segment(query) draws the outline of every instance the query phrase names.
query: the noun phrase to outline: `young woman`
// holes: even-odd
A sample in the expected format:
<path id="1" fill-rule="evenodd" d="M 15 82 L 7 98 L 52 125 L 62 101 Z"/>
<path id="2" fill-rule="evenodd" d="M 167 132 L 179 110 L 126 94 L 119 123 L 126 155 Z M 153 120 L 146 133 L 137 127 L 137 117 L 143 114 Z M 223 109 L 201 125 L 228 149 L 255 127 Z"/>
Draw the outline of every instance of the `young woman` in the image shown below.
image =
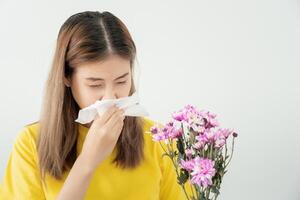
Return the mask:
<path id="1" fill-rule="evenodd" d="M 15 199 L 20 200 L 51 199 L 68 200 L 86 199 L 113 200 L 184 200 L 185 196 L 177 182 L 177 178 L 170 159 L 161 157 L 163 153 L 159 144 L 153 142 L 151 137 L 147 132 L 155 122 L 147 118 L 141 117 L 123 117 L 124 111 L 114 106 L 108 109 L 102 116 L 98 115 L 92 123 L 83 125 L 75 122 L 79 110 L 92 104 L 97 100 L 112 99 L 129 96 L 135 92 L 135 86 L 133 80 L 133 72 L 136 49 L 135 45 L 125 25 L 115 16 L 109 12 L 94 12 L 89 11 L 75 14 L 68 18 L 59 31 L 55 53 L 51 69 L 46 86 L 41 116 L 39 121 L 25 126 L 19 133 L 12 149 L 0 189 L 0 199 L 7 200 Z"/>

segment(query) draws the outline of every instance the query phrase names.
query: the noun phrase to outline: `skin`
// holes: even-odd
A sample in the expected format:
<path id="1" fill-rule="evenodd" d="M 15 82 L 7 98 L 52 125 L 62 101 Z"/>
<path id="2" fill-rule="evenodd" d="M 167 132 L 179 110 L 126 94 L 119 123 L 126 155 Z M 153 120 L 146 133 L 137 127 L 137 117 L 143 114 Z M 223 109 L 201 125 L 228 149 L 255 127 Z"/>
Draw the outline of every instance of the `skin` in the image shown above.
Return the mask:
<path id="1" fill-rule="evenodd" d="M 74 73 L 71 79 L 65 79 L 65 83 L 67 87 L 71 87 L 72 94 L 75 100 L 81 109 L 95 103 L 96 100 L 112 99 L 124 97 L 127 97 L 129 94 L 131 86 L 131 76 L 130 61 L 122 58 L 114 55 L 103 61 L 83 64 L 76 68 Z M 85 124 L 85 126 L 90 127 L 91 124 Z M 102 79 L 104 80 L 98 80 L 98 78 Z M 125 74 L 128 75 L 121 76 Z"/>
<path id="2" fill-rule="evenodd" d="M 84 199 L 85 194 L 93 174 L 95 170 L 107 156 L 111 154 L 116 144 L 124 123 L 124 111 L 112 105 L 102 116 L 97 115 L 96 119 L 91 124 L 85 124 L 89 129 L 84 142 L 82 150 L 69 173 L 69 174 L 57 198 L 59 200 L 79 200 Z M 92 104 L 97 100 L 120 98 L 128 96 L 131 88 L 131 78 L 130 61 L 117 56 L 112 56 L 100 62 L 87 63 L 77 67 L 71 78 L 64 80 L 66 86 L 70 87 L 74 98 L 81 109 Z M 100 77 L 104 80 L 99 80 Z M 93 79 L 88 78 L 93 77 Z"/>

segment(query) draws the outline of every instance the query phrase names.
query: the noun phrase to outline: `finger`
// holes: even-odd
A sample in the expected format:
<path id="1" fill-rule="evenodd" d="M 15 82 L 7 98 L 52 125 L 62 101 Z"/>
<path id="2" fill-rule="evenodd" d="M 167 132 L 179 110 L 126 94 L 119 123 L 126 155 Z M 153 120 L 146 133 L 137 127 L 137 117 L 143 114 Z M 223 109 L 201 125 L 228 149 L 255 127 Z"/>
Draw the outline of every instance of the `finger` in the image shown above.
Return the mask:
<path id="1" fill-rule="evenodd" d="M 124 123 L 123 121 L 118 121 L 112 129 L 112 133 L 114 136 L 114 137 L 118 138 L 119 136 L 122 131 Z"/>
<path id="2" fill-rule="evenodd" d="M 107 134 L 111 135 L 109 136 L 115 140 L 119 137 L 121 130 L 122 125 L 123 127 L 123 121 L 120 120 L 115 122 L 111 121 L 110 120 L 110 124 L 105 124 L 106 127 L 106 125 L 108 126 L 104 129 L 109 130 L 109 134 L 108 132 Z"/>
<path id="3" fill-rule="evenodd" d="M 114 113 L 108 121 L 107 121 L 105 125 L 106 125 L 109 130 L 113 127 L 120 121 L 120 122 L 123 121 L 124 118 L 122 114 L 125 111 L 119 110 L 118 111 Z"/>
<path id="4" fill-rule="evenodd" d="M 119 110 L 118 109 L 114 104 L 113 106 L 109 107 L 103 114 L 102 116 L 98 116 L 99 114 L 97 115 L 99 119 L 99 121 L 101 124 L 105 124 L 108 120 L 113 114 L 114 113 Z"/>

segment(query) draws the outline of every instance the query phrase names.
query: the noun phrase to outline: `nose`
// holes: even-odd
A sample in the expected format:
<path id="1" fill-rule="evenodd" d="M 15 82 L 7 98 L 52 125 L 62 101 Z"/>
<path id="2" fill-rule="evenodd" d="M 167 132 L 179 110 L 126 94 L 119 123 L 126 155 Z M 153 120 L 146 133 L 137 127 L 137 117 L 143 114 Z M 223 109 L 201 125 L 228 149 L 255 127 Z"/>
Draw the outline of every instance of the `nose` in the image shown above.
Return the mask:
<path id="1" fill-rule="evenodd" d="M 109 99 L 117 99 L 117 96 L 115 92 L 111 90 L 107 90 L 102 98 L 102 100 Z"/>

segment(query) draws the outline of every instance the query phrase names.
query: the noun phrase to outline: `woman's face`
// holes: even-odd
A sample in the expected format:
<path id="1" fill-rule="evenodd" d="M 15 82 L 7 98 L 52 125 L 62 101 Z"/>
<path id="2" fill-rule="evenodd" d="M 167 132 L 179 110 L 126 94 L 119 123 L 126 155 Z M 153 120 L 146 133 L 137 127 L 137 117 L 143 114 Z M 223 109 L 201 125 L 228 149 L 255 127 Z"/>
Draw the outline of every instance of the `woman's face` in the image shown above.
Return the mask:
<path id="1" fill-rule="evenodd" d="M 71 87 L 72 94 L 75 100 L 81 109 L 95 103 L 96 100 L 115 99 L 128 96 L 131 88 L 131 75 L 130 61 L 114 55 L 109 57 L 101 62 L 95 62 L 83 64 L 77 67 L 74 72 L 70 80 L 65 79 L 65 84 Z"/>

